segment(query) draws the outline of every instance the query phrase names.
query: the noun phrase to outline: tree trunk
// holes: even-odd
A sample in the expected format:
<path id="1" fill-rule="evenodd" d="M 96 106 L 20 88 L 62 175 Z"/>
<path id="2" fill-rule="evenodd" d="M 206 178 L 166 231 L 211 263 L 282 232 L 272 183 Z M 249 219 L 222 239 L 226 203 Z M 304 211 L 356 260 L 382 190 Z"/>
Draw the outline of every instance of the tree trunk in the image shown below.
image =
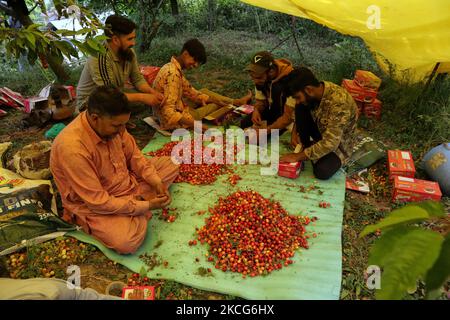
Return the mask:
<path id="1" fill-rule="evenodd" d="M 210 31 L 214 31 L 215 27 L 216 13 L 216 0 L 208 0 L 208 30 Z"/>
<path id="2" fill-rule="evenodd" d="M 255 14 L 255 18 L 258 29 L 258 37 L 260 38 L 262 36 L 262 32 L 260 20 L 258 13 L 256 8 L 254 9 Z"/>
<path id="3" fill-rule="evenodd" d="M 25 28 L 33 24 L 33 22 L 29 15 L 29 12 L 27 8 L 24 0 L 12 0 L 8 1 L 8 5 L 14 10 L 15 17 Z M 64 83 L 70 78 L 62 65 L 63 64 L 58 63 L 56 58 L 50 55 L 49 50 L 45 57 L 50 67 L 56 76 L 60 83 Z"/>
<path id="4" fill-rule="evenodd" d="M 172 15 L 175 16 L 179 15 L 179 11 L 178 2 L 177 0 L 170 0 L 171 6 Z"/>
<path id="5" fill-rule="evenodd" d="M 139 48 L 139 52 L 144 52 L 150 48 L 152 40 L 155 38 L 159 29 L 162 24 L 158 19 L 157 15 L 164 1 L 165 0 L 154 0 L 148 3 L 145 2 L 145 0 L 140 0 L 139 3 L 140 7 L 145 8 L 152 6 L 151 11 L 151 22 L 149 12 L 141 10 L 139 25 L 140 32 L 141 38 L 141 42 Z"/>

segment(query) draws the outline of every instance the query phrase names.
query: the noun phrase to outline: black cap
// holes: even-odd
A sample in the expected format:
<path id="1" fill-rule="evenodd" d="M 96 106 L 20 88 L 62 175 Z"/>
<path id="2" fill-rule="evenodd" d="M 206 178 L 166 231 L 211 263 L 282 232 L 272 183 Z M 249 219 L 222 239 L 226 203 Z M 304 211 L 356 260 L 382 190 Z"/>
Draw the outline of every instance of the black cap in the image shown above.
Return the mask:
<path id="1" fill-rule="evenodd" d="M 267 71 L 274 63 L 274 59 L 271 53 L 267 51 L 262 51 L 253 55 L 252 59 L 251 57 L 251 63 L 244 69 L 247 71 L 259 74 Z"/>

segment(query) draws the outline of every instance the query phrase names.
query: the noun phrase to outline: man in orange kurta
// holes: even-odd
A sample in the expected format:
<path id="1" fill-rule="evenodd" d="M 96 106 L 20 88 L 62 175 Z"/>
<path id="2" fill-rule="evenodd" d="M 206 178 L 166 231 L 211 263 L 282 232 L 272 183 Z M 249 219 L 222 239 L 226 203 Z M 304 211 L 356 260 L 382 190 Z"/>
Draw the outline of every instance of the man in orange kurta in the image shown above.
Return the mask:
<path id="1" fill-rule="evenodd" d="M 133 137 L 126 131 L 125 126 L 130 117 L 130 110 L 127 98 L 119 89 L 109 86 L 103 86 L 96 89 L 89 97 L 87 111 L 83 112 L 59 134 L 52 145 L 50 167 L 61 197 L 64 208 L 64 220 L 78 224 L 86 232 L 121 254 L 132 253 L 136 251 L 145 238 L 148 220 L 152 217 L 151 210 L 165 207 L 170 203 L 171 197 L 168 188 L 178 175 L 178 166 L 171 161 L 170 157 L 146 159 L 138 148 Z"/>

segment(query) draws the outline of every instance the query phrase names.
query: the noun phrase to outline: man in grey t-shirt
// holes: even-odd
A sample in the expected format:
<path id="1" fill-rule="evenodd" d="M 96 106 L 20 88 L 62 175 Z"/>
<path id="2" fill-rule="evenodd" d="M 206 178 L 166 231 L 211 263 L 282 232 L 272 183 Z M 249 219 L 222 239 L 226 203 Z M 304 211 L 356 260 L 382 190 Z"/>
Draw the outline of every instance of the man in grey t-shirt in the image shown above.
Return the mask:
<path id="1" fill-rule="evenodd" d="M 79 80 L 77 87 L 77 113 L 85 108 L 89 96 L 94 90 L 97 87 L 105 85 L 114 85 L 124 90 L 126 81 L 130 80 L 136 92 L 124 92 L 130 102 L 134 102 L 143 103 L 150 106 L 155 107 L 160 105 L 163 99 L 162 94 L 150 87 L 140 72 L 135 51 L 131 48 L 135 45 L 136 33 L 136 24 L 127 18 L 116 15 L 112 15 L 107 18 L 105 22 L 105 35 L 109 37 L 108 41 L 105 44 L 106 52 L 95 57 L 91 56 L 87 60 Z"/>

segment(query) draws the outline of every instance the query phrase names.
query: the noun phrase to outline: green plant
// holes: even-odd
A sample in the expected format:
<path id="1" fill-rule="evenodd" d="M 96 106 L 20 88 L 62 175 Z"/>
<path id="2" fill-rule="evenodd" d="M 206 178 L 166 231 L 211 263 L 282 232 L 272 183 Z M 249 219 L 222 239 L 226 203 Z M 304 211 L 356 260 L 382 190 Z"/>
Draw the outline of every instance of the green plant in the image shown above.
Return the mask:
<path id="1" fill-rule="evenodd" d="M 77 49 L 86 55 L 94 55 L 105 50 L 101 42 L 108 38 L 104 35 L 96 35 L 102 27 L 101 23 L 91 11 L 84 7 L 78 5 L 72 0 L 67 1 L 53 0 L 55 8 L 59 17 L 78 19 L 84 28 L 78 31 L 62 29 L 54 31 L 46 26 L 34 22 L 30 15 L 30 11 L 27 6 L 30 5 L 24 0 L 10 1 L 6 6 L 4 5 L 0 6 L 0 45 L 5 46 L 6 52 L 6 56 L 9 58 L 13 57 L 18 60 L 23 57 L 27 58 L 28 62 L 32 65 L 39 59 L 44 67 L 49 66 L 60 81 L 64 82 L 68 77 L 62 65 L 65 56 L 69 60 L 72 58 L 78 58 L 78 54 Z M 47 6 L 44 1 L 37 1 L 35 8 L 39 5 L 39 9 L 42 14 L 47 14 Z M 3 23 L 5 17 L 11 18 L 12 24 L 7 23 Z M 85 37 L 83 41 L 75 39 L 76 35 Z"/>
<path id="2" fill-rule="evenodd" d="M 384 219 L 375 224 L 369 225 L 360 233 L 360 238 L 382 229 L 382 236 L 375 242 L 370 251 L 368 265 L 377 265 L 382 269 L 381 282 L 381 287 L 376 293 L 376 299 L 402 299 L 407 293 L 415 290 L 418 280 L 424 280 L 426 284 L 426 298 L 436 298 L 439 294 L 439 289 L 450 275 L 450 239 L 447 227 L 445 235 L 416 224 L 422 222 L 428 222 L 439 219 L 444 219 L 446 215 L 442 204 L 434 201 L 425 201 L 417 204 L 409 204 L 393 211 Z"/>

